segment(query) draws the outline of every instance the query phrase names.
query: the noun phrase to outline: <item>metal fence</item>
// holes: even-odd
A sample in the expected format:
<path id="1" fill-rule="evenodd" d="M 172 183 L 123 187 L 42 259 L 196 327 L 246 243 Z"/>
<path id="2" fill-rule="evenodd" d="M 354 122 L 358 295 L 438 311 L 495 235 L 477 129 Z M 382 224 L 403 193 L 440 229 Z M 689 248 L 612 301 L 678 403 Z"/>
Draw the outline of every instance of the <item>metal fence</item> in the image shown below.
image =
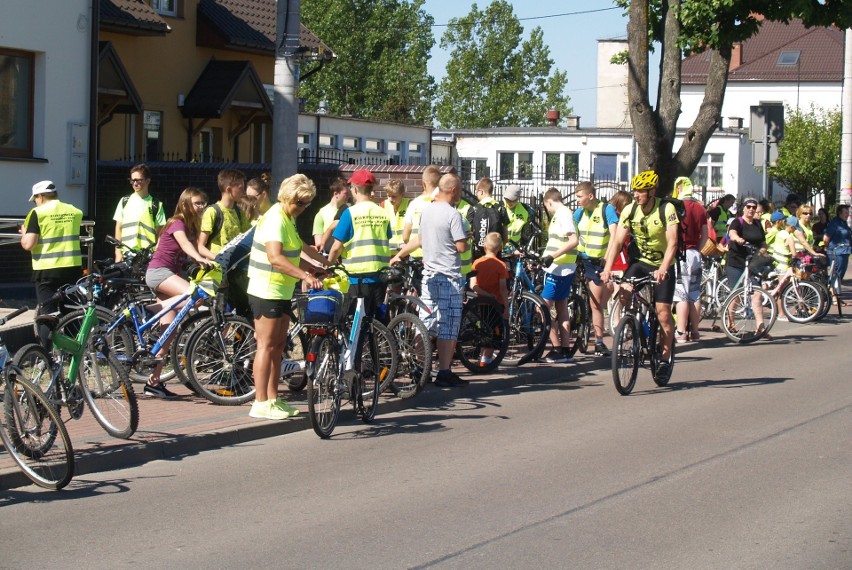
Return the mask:
<path id="1" fill-rule="evenodd" d="M 21 242 L 21 235 L 17 230 L 24 224 L 25 218 L 0 218 L 0 246 L 18 244 Z M 95 222 L 90 220 L 83 220 L 81 223 L 81 236 L 80 240 L 83 257 L 86 259 L 85 265 L 90 272 L 93 265 L 94 230 Z"/>

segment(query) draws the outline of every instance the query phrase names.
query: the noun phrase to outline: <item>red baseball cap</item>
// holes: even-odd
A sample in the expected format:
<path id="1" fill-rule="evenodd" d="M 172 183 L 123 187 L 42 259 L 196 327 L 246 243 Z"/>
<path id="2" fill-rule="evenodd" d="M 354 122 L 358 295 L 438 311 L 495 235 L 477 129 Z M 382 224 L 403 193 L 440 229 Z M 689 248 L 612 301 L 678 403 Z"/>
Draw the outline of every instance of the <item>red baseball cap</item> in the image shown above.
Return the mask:
<path id="1" fill-rule="evenodd" d="M 373 174 L 368 170 L 361 169 L 363 170 L 356 170 L 353 174 L 348 180 L 348 183 L 362 186 L 373 185 L 377 183 L 375 178 Z"/>

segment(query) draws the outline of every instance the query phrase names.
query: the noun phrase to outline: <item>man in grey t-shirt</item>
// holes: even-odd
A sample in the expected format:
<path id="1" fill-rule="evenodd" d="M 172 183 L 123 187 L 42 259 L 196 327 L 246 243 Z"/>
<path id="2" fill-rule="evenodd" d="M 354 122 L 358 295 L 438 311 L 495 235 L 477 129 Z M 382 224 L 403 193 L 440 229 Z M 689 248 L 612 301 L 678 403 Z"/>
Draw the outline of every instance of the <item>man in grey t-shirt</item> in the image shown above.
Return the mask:
<path id="1" fill-rule="evenodd" d="M 413 236 L 392 260 L 391 264 L 398 263 L 400 259 L 422 246 L 424 267 L 422 290 L 422 299 L 432 312 L 420 315 L 424 323 L 437 337 L 439 368 L 435 383 L 439 387 L 463 386 L 467 383 L 450 370 L 460 325 L 463 302 L 463 282 L 460 255 L 467 247 L 467 233 L 464 228 L 461 215 L 454 206 L 461 199 L 461 180 L 453 174 L 445 174 L 440 180 L 438 194 L 434 201 L 425 207 L 421 216 L 419 233 Z"/>

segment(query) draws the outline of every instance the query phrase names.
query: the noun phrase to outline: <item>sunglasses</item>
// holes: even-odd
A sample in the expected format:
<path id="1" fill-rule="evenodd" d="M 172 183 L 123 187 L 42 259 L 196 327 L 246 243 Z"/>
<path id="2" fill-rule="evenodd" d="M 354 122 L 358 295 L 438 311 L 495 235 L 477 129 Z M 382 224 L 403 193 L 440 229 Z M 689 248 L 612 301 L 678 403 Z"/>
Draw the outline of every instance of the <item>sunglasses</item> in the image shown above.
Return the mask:
<path id="1" fill-rule="evenodd" d="M 143 179 L 136 179 L 130 178 L 129 177 L 128 182 L 133 185 L 141 184 L 147 179 L 141 178 Z"/>
<path id="2" fill-rule="evenodd" d="M 295 202 L 296 205 L 301 208 L 306 208 L 312 204 L 312 201 L 305 202 L 300 200 Z"/>
<path id="3" fill-rule="evenodd" d="M 803 215 L 811 216 L 812 214 L 812 212 L 803 212 L 802 216 Z"/>
<path id="4" fill-rule="evenodd" d="M 743 206 L 746 209 L 757 209 L 757 205 L 755 204 L 747 204 Z"/>

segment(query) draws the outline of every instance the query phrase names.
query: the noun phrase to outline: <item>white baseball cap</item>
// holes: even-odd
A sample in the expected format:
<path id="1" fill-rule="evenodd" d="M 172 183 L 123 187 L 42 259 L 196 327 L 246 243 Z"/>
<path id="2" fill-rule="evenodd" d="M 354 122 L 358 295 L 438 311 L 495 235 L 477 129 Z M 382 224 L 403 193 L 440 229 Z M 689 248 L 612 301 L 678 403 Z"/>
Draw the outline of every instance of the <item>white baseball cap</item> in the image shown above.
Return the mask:
<path id="1" fill-rule="evenodd" d="M 56 188 L 55 184 L 49 180 L 46 180 L 39 182 L 32 186 L 32 194 L 29 201 L 33 202 L 36 195 L 51 192 L 55 192 Z"/>

